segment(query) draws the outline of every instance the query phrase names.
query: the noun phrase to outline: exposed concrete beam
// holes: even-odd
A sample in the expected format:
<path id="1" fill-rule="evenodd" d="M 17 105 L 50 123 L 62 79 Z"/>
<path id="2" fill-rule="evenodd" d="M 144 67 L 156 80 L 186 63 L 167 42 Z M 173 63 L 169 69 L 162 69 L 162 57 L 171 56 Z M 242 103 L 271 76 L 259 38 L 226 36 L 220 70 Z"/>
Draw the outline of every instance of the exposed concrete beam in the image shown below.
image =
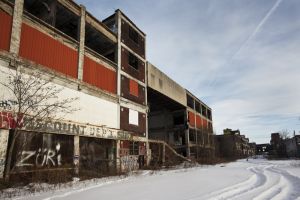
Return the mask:
<path id="1" fill-rule="evenodd" d="M 13 17 L 12 28 L 10 44 L 10 53 L 17 57 L 19 53 L 20 44 L 21 36 L 22 19 L 23 13 L 24 0 L 15 0 L 15 3 L 13 13 Z"/>
<path id="2" fill-rule="evenodd" d="M 85 29 L 86 9 L 85 7 L 81 5 L 81 12 L 80 21 L 79 38 L 79 42 L 78 59 L 78 79 L 81 80 L 83 79 L 83 73 L 84 61 L 85 43 Z"/>
<path id="3" fill-rule="evenodd" d="M 99 31 L 103 34 L 109 39 L 115 43 L 117 43 L 117 36 L 116 36 L 112 33 L 105 27 L 100 23 L 102 22 L 98 22 L 95 18 L 88 14 L 86 16 L 86 22 L 90 24 Z"/>

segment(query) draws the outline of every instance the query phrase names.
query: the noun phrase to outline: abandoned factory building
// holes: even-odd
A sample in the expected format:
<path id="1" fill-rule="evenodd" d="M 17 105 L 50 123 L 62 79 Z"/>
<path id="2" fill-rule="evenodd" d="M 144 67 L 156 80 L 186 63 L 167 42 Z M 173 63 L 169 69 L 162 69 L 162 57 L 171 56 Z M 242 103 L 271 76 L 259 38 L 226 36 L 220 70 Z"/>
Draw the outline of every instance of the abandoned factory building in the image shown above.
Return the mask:
<path id="1" fill-rule="evenodd" d="M 15 119 L 11 109 L 15 101 L 2 86 L 0 89 L 0 177 L 2 177 L 5 167 L 11 168 L 11 173 L 19 173 L 32 172 L 42 169 L 59 169 L 64 168 L 72 170 L 79 166 L 80 170 L 95 170 L 105 174 L 113 170 L 126 171 L 139 168 L 150 164 L 155 156 L 164 163 L 164 149 L 168 148 L 177 156 L 184 158 L 198 158 L 214 154 L 212 111 L 209 107 L 194 95 L 171 79 L 148 61 L 146 55 L 146 36 L 125 14 L 118 10 L 110 16 L 102 21 L 98 20 L 82 6 L 71 0 L 0 0 L 0 79 L 6 81 L 5 72 L 21 68 L 26 73 L 33 71 L 40 71 L 44 73 L 43 80 L 55 74 L 52 84 L 63 89 L 60 97 L 78 97 L 79 101 L 72 105 L 79 109 L 71 114 L 66 115 L 58 121 L 54 119 L 42 129 L 32 129 L 28 127 L 22 127 L 19 140 L 28 140 L 25 145 L 15 145 L 11 166 L 6 165 L 7 155 L 10 142 L 10 131 L 16 128 Z M 155 144 L 161 145 L 163 151 L 157 151 Z"/>

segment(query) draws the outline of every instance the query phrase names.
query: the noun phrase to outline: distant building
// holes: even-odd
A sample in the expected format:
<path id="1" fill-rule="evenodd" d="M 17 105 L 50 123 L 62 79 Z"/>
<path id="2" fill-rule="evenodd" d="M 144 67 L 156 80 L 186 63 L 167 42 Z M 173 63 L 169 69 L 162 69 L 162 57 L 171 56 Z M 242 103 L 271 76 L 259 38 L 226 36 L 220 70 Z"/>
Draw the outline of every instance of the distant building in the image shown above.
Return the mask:
<path id="1" fill-rule="evenodd" d="M 300 135 L 295 135 L 294 137 L 285 139 L 284 142 L 286 153 L 288 157 L 300 157 Z"/>
<path id="2" fill-rule="evenodd" d="M 215 138 L 216 154 L 218 157 L 235 158 L 241 158 L 250 156 L 255 155 L 255 143 L 249 143 L 249 139 L 244 136 L 246 135 L 241 135 L 239 130 L 237 130 L 225 129 L 223 135 L 216 135 Z"/>
<path id="3" fill-rule="evenodd" d="M 256 147 L 256 155 L 268 155 L 270 148 L 270 144 L 268 143 L 264 143 L 266 144 L 257 144 Z"/>

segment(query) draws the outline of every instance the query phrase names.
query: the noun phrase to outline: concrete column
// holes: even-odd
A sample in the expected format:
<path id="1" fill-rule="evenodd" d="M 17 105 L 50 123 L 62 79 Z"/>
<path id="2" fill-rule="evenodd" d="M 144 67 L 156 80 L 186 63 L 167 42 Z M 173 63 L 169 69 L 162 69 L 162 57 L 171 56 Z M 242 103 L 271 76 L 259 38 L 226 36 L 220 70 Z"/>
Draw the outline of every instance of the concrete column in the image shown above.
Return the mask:
<path id="1" fill-rule="evenodd" d="M 0 179 L 5 178 L 3 177 L 5 168 L 7 152 L 8 140 L 9 134 L 9 130 L 0 129 Z"/>
<path id="2" fill-rule="evenodd" d="M 165 148 L 165 143 L 163 143 L 162 154 L 162 163 L 165 163 L 165 151 L 166 153 Z"/>
<path id="3" fill-rule="evenodd" d="M 121 48 L 122 50 L 121 45 L 121 12 L 118 10 L 116 14 L 116 17 L 118 29 L 117 35 L 118 33 L 118 45 L 117 43 L 118 47 L 116 48 L 118 48 L 117 59 L 118 68 L 117 73 L 117 93 L 120 97 L 121 93 Z"/>
<path id="4" fill-rule="evenodd" d="M 186 145 L 186 150 L 187 158 L 191 157 L 190 156 L 190 152 L 189 141 L 189 129 L 185 131 L 185 135 Z"/>
<path id="5" fill-rule="evenodd" d="M 120 153 L 120 140 L 117 140 L 116 143 L 116 168 L 117 172 L 121 172 L 122 169 L 121 168 Z"/>
<path id="6" fill-rule="evenodd" d="M 80 24 L 79 37 L 79 41 L 78 58 L 78 79 L 81 80 L 83 79 L 83 75 L 84 59 L 84 55 L 85 49 L 84 51 L 85 43 L 85 31 L 86 13 L 86 9 L 83 5 L 79 5 L 81 6 L 81 13 Z"/>
<path id="7" fill-rule="evenodd" d="M 146 153 L 147 157 L 146 165 L 149 166 L 152 158 L 152 152 L 150 148 L 150 143 L 148 142 L 146 142 L 146 147 L 147 155 Z"/>
<path id="8" fill-rule="evenodd" d="M 15 3 L 13 13 L 12 30 L 11 34 L 10 47 L 10 53 L 12 53 L 16 58 L 19 54 L 20 43 L 21 37 L 21 32 L 22 22 L 23 10 L 24 0 L 15 0 Z"/>
<path id="9" fill-rule="evenodd" d="M 117 45 L 116 50 L 117 50 L 115 54 L 117 63 L 117 88 L 118 104 L 117 117 L 118 127 L 120 130 L 120 121 L 121 121 L 120 117 L 120 113 L 121 105 L 120 107 L 121 97 L 120 99 L 121 91 L 121 72 L 120 74 L 121 66 L 121 14 L 119 10 L 115 13 L 115 19 L 117 27 Z"/>
<path id="10" fill-rule="evenodd" d="M 75 174 L 77 174 L 78 176 L 79 172 L 80 158 L 80 137 L 78 136 L 74 136 L 74 160 L 75 170 Z"/>

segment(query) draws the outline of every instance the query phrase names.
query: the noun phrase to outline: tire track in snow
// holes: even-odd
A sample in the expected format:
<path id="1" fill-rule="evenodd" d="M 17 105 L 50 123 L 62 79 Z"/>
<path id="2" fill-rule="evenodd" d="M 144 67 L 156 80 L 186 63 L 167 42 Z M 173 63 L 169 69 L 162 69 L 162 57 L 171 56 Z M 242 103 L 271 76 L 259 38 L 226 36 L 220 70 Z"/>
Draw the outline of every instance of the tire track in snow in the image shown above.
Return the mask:
<path id="1" fill-rule="evenodd" d="M 212 193 L 205 197 L 196 197 L 193 199 L 212 199 L 210 200 L 219 199 L 244 199 L 263 200 L 267 199 L 278 200 L 289 200 L 300 199 L 300 178 L 292 175 L 285 170 L 281 169 L 274 165 L 268 165 L 270 166 L 263 165 L 259 165 L 261 166 L 247 168 L 254 174 L 249 179 L 243 182 Z M 253 177 L 257 180 L 253 183 Z"/>
<path id="2" fill-rule="evenodd" d="M 212 193 L 208 195 L 203 197 L 197 196 L 190 198 L 187 200 L 206 199 L 212 200 L 223 199 L 229 199 L 238 195 L 245 192 L 249 191 L 262 185 L 266 182 L 266 177 L 261 169 L 260 170 L 261 166 L 257 167 L 250 167 L 246 169 L 253 173 L 254 174 L 247 179 L 247 180 L 229 187 L 227 187 L 218 191 Z"/>
<path id="3" fill-rule="evenodd" d="M 273 199 L 279 199 L 290 200 L 299 199 L 300 197 L 300 189 L 299 191 L 300 185 L 300 178 L 290 174 L 290 173 L 285 170 L 274 167 L 275 168 L 271 168 L 270 171 L 281 176 L 283 180 L 285 180 L 283 185 L 281 188 L 281 192 L 277 195 L 271 198 Z"/>
<path id="4" fill-rule="evenodd" d="M 236 195 L 231 199 L 238 199 L 236 200 L 243 199 L 254 199 L 259 195 L 263 193 L 265 193 L 265 195 L 270 194 L 268 195 L 273 194 L 273 196 L 274 196 L 280 192 L 280 188 L 278 188 L 275 190 L 273 189 L 275 184 L 276 185 L 277 185 L 283 181 L 281 176 L 280 176 L 277 174 L 275 174 L 269 170 L 271 168 L 275 166 L 271 165 L 267 165 L 269 166 L 263 165 L 264 167 L 261 169 L 266 178 L 266 181 L 262 184 L 259 186 L 245 192 Z M 269 191 L 269 193 L 266 193 L 266 191 Z"/>

